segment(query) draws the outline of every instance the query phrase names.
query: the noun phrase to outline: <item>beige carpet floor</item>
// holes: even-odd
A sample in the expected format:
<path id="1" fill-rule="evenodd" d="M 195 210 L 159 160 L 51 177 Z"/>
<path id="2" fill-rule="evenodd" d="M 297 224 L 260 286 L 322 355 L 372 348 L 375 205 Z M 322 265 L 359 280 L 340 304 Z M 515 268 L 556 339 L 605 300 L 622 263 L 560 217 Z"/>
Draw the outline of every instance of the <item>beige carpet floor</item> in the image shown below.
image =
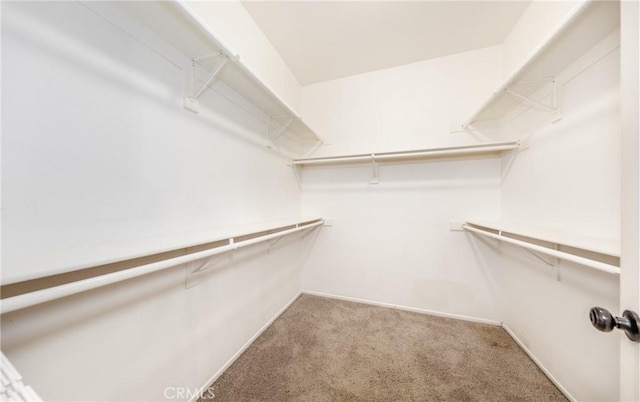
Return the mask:
<path id="1" fill-rule="evenodd" d="M 214 401 L 374 401 L 567 401 L 564 397 L 501 327 L 462 321 L 374 306 L 303 295 L 256 340 L 213 385 Z"/>

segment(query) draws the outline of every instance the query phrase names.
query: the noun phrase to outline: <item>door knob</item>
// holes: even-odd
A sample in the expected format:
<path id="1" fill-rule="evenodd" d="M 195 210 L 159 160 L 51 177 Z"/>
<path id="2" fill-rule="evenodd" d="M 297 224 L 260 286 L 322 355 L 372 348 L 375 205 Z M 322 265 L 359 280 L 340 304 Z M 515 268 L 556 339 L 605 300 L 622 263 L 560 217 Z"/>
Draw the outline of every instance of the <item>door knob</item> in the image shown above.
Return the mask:
<path id="1" fill-rule="evenodd" d="M 606 309 L 599 307 L 593 307 L 590 311 L 590 320 L 593 326 L 597 329 L 604 332 L 609 332 L 616 328 L 624 330 L 629 339 L 634 342 L 640 342 L 640 329 L 639 331 L 640 320 L 639 316 L 634 312 L 629 310 L 625 310 L 622 315 L 622 317 L 615 317 Z"/>

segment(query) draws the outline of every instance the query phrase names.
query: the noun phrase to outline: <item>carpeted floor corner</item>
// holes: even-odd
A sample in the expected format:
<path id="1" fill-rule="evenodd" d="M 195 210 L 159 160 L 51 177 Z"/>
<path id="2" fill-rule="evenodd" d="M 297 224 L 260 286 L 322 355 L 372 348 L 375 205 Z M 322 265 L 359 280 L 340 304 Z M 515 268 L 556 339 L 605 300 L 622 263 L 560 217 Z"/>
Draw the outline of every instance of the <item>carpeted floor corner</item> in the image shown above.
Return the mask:
<path id="1" fill-rule="evenodd" d="M 311 296 L 303 295 L 258 338 L 213 385 L 214 401 L 477 401 L 566 401 L 566 399 L 502 328 L 398 310 Z"/>

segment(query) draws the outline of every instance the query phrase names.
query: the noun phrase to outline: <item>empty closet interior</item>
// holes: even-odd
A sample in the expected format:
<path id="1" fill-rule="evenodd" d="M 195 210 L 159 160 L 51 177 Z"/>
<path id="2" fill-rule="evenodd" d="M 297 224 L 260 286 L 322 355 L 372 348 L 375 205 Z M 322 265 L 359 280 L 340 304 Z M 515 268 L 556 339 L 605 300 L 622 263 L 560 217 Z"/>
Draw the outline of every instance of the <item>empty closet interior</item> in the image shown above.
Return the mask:
<path id="1" fill-rule="evenodd" d="M 499 42 L 350 74 L 304 76 L 275 44 L 288 30 L 260 25 L 276 3 L 173 1 L 135 2 L 2 2 L 2 353 L 25 383 L 44 400 L 196 400 L 196 394 L 167 394 L 167 388 L 207 389 L 301 293 L 501 326 L 569 400 L 617 400 L 620 396 L 622 334 L 605 335 L 593 329 L 587 315 L 593 305 L 621 311 L 620 278 L 626 261 L 621 253 L 623 189 L 621 99 L 621 40 L 629 33 L 621 25 L 621 2 L 601 1 L 502 3 L 517 15 Z M 390 40 L 360 48 L 363 60 L 374 48 L 383 60 L 388 47 L 404 45 Z M 345 55 L 321 54 L 327 65 Z M 341 3 L 314 2 L 314 7 L 341 7 Z M 413 7 L 435 5 L 439 2 L 413 3 Z"/>

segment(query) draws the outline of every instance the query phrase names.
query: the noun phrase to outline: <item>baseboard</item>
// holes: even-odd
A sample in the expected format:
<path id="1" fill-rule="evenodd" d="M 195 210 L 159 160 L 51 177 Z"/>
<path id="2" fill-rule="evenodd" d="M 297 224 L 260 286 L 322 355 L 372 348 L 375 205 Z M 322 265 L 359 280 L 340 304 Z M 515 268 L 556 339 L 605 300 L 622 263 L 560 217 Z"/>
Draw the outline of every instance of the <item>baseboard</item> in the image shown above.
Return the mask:
<path id="1" fill-rule="evenodd" d="M 290 300 L 262 327 L 227 361 L 217 372 L 206 381 L 200 389 L 205 390 L 219 378 L 256 339 L 281 315 L 300 297 L 301 293 L 299 292 Z M 188 402 L 195 402 L 200 398 L 199 395 L 194 395 Z"/>
<path id="2" fill-rule="evenodd" d="M 374 301 L 337 295 L 307 290 L 303 290 L 302 293 L 303 294 L 353 302 L 383 307 L 391 308 L 423 314 L 455 319 L 460 320 L 497 326 L 501 326 L 502 323 L 497 321 L 486 319 L 456 314 L 435 311 L 388 303 Z"/>
<path id="3" fill-rule="evenodd" d="M 504 323 L 502 323 L 502 327 L 507 333 L 520 347 L 529 357 L 540 369 L 558 389 L 562 392 L 567 399 L 572 402 L 576 402 L 578 400 L 569 393 L 569 392 L 553 375 L 536 357 L 524 344 L 510 328 Z"/>

